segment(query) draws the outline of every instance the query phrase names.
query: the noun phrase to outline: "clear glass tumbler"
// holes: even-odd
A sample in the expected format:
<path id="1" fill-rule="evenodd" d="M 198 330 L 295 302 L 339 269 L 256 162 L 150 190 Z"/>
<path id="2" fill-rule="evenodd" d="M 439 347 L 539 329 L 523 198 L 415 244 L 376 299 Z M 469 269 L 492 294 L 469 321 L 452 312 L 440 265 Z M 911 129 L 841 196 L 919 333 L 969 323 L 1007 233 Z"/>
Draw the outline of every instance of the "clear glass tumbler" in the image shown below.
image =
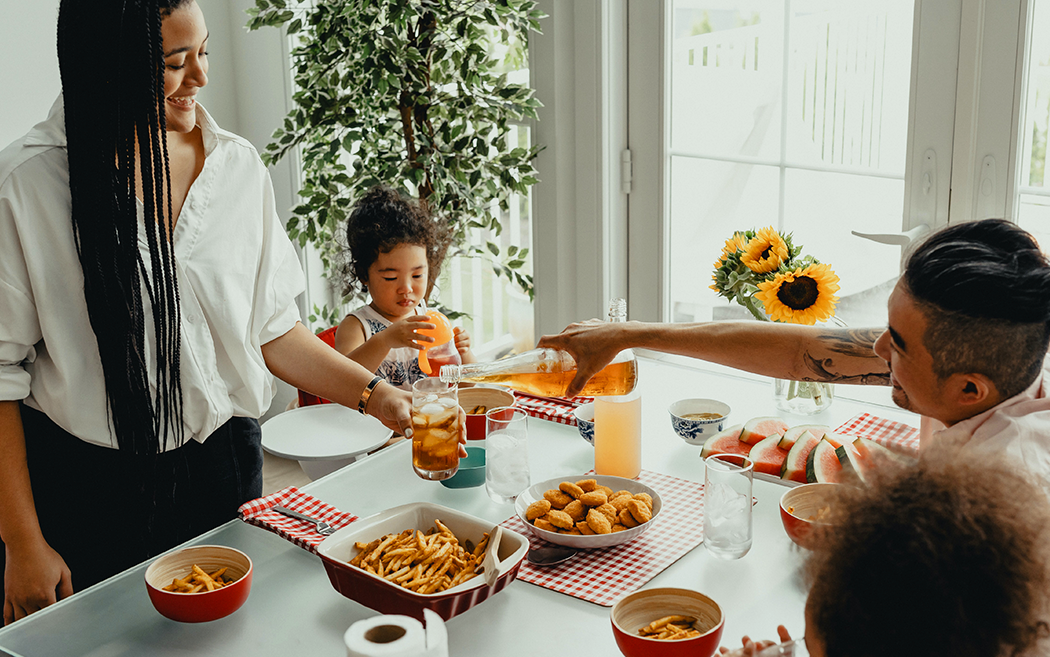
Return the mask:
<path id="1" fill-rule="evenodd" d="M 417 475 L 427 480 L 442 480 L 452 477 L 457 472 L 459 463 L 458 444 L 462 428 L 459 420 L 458 385 L 445 383 L 434 377 L 418 380 L 413 386 L 412 395 L 412 455 L 413 467 Z"/>
<path id="2" fill-rule="evenodd" d="M 729 560 L 738 559 L 747 554 L 752 544 L 752 510 L 753 464 L 748 458 L 738 455 L 720 454 L 708 457 L 705 461 L 706 468 L 704 494 L 703 542 L 709 552 L 720 559 Z"/>
<path id="3" fill-rule="evenodd" d="M 486 414 L 486 491 L 490 498 L 499 503 L 513 502 L 520 493 L 530 486 L 530 477 L 527 435 L 527 414 L 520 409 L 508 407 L 490 409 Z"/>

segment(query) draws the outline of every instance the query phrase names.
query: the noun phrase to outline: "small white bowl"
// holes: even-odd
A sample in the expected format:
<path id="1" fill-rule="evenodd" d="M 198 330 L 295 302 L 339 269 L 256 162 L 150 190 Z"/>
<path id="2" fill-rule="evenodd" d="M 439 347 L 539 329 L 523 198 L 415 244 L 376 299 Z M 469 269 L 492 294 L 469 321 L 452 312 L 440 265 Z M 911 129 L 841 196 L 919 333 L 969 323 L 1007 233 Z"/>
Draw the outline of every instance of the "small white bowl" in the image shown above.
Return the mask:
<path id="1" fill-rule="evenodd" d="M 670 405 L 669 409 L 672 425 L 675 431 L 683 440 L 692 445 L 702 446 L 710 437 L 723 430 L 724 424 L 731 410 L 727 404 L 716 400 L 695 398 L 680 400 Z M 718 413 L 718 418 L 702 419 L 688 419 L 683 416 L 699 413 Z"/>
<path id="2" fill-rule="evenodd" d="M 583 404 L 576 407 L 573 412 L 580 435 L 593 447 L 594 443 L 594 402 Z"/>

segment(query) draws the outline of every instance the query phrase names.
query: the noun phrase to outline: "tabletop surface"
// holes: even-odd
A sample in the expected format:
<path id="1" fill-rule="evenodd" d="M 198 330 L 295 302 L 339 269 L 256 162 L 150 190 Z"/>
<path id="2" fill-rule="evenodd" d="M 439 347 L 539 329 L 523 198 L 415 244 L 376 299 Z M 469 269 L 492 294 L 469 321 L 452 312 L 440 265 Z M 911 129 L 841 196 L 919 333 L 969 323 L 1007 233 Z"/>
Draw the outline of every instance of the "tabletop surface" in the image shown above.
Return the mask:
<path id="1" fill-rule="evenodd" d="M 159 616 L 148 600 L 143 579 L 146 562 L 0 631 L 0 650 L 15 656 L 58 655 L 346 655 L 341 636 L 352 623 L 377 613 L 340 595 L 332 587 L 319 558 L 264 530 L 235 519 L 187 544 L 222 544 L 241 549 L 253 559 L 255 573 L 250 597 L 241 609 L 227 618 L 205 624 L 181 624 Z M 740 636 L 774 638 L 776 625 L 785 624 L 794 636 L 802 636 L 805 590 L 800 569 L 805 556 L 785 535 L 779 516 L 779 498 L 786 488 L 778 484 L 755 480 L 754 547 L 738 561 L 718 561 L 700 545 L 645 584 L 644 588 L 671 586 L 700 590 L 720 603 L 726 616 L 723 645 L 737 645 Z M 773 408 L 771 381 L 641 357 L 643 468 L 703 483 L 704 473 L 699 447 L 686 444 L 673 432 L 666 407 L 678 399 L 700 397 L 722 400 L 733 408 L 727 423 L 736 425 L 758 415 L 780 415 L 790 424 L 825 424 L 834 428 L 863 411 L 918 426 L 918 417 L 903 410 L 843 399 L 841 395 L 830 408 L 814 416 L 791 416 Z M 552 655 L 618 655 L 609 620 L 610 609 L 516 580 L 501 593 L 447 622 L 450 655 L 477 655 L 496 650 L 501 656 L 532 655 L 539 650 Z M 513 505 L 491 502 L 482 487 L 454 490 L 417 478 L 411 470 L 409 442 L 404 441 L 308 485 L 303 490 L 361 518 L 410 501 L 428 501 L 460 510 L 495 523 L 513 515 Z M 533 482 L 563 476 L 570 479 L 593 468 L 593 448 L 580 437 L 575 427 L 529 418 L 529 455 Z"/>

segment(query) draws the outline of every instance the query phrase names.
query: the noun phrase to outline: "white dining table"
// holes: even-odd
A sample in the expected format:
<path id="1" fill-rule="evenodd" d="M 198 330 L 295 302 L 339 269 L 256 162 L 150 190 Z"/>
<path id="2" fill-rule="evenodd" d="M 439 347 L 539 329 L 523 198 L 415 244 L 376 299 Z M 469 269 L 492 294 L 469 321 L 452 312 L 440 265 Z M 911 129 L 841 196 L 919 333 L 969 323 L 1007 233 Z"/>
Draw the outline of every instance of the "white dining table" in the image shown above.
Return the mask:
<path id="1" fill-rule="evenodd" d="M 150 605 L 144 582 L 145 562 L 1 630 L 0 650 L 14 656 L 209 655 L 346 655 L 342 635 L 352 623 L 378 613 L 340 595 L 333 589 L 318 557 L 262 529 L 234 519 L 186 544 L 224 544 L 245 551 L 255 563 L 251 594 L 242 608 L 226 618 L 204 624 L 184 624 L 165 619 Z M 747 556 L 735 561 L 716 560 L 701 544 L 642 586 L 697 589 L 720 603 L 725 615 L 724 645 L 738 646 L 740 637 L 774 638 L 776 625 L 784 623 L 794 636 L 802 636 L 806 589 L 800 568 L 806 555 L 785 535 L 779 515 L 779 500 L 786 486 L 755 479 L 754 544 Z M 658 358 L 639 358 L 642 398 L 643 468 L 702 483 L 705 476 L 699 447 L 687 444 L 673 432 L 666 408 L 676 400 L 695 397 L 719 399 L 732 407 L 729 424 L 742 423 L 755 416 L 780 415 L 790 424 L 825 424 L 834 428 L 863 411 L 918 426 L 917 416 L 893 407 L 846 399 L 849 390 L 841 386 L 832 407 L 815 416 L 791 416 L 774 409 L 771 381 L 708 366 Z M 610 609 L 517 580 L 502 592 L 447 622 L 449 655 L 619 655 L 610 625 Z M 418 478 L 411 469 L 409 442 L 403 441 L 303 487 L 305 491 L 345 511 L 365 517 L 391 507 L 415 501 L 427 501 L 451 507 L 495 523 L 512 515 L 514 505 L 494 503 L 482 488 L 452 489 Z M 563 476 L 570 479 L 593 469 L 593 448 L 580 437 L 575 427 L 529 417 L 529 458 L 533 482 Z M 120 520 L 115 518 L 111 527 L 99 528 L 120 540 Z"/>

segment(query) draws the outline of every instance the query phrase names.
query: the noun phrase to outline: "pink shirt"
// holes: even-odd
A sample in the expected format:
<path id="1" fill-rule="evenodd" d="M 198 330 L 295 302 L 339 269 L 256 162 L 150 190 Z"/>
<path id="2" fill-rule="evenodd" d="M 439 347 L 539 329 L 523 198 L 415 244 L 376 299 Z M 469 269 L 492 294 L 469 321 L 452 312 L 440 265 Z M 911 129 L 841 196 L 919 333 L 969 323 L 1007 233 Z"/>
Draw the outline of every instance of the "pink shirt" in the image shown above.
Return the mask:
<path id="1" fill-rule="evenodd" d="M 951 427 L 933 433 L 934 440 L 943 437 L 968 439 L 968 447 L 990 455 L 1006 454 L 1009 458 L 1018 459 L 1023 462 L 1028 470 L 1050 483 L 1050 378 L 1047 374 L 1050 365 L 1044 360 L 1044 369 L 1034 383 L 1021 393 L 980 414 L 960 422 Z"/>

